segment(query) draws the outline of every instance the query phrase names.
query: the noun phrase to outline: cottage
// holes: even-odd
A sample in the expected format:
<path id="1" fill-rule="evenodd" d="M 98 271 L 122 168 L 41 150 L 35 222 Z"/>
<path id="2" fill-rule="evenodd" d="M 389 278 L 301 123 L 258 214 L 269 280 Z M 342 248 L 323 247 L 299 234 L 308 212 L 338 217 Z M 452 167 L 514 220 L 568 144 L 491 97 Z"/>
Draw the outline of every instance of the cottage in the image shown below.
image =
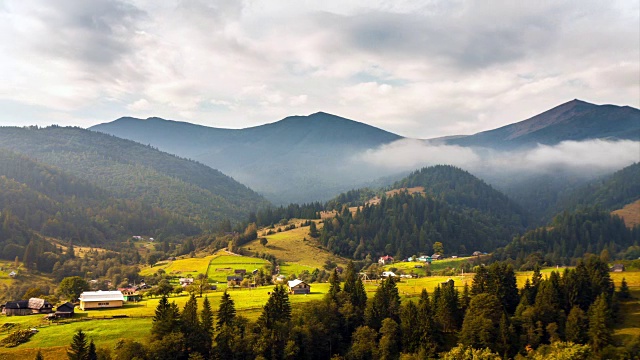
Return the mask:
<path id="1" fill-rule="evenodd" d="M 234 272 L 236 275 L 243 276 L 246 274 L 246 269 L 235 269 Z"/>
<path id="2" fill-rule="evenodd" d="M 310 292 L 310 285 L 306 284 L 304 281 L 297 279 L 292 281 L 288 281 L 288 286 L 290 295 L 291 294 L 309 294 Z"/>
<path id="3" fill-rule="evenodd" d="M 122 292 L 124 299 L 125 302 L 135 302 L 140 301 L 141 297 L 138 291 L 134 288 L 118 288 L 118 291 Z"/>
<path id="4" fill-rule="evenodd" d="M 74 313 L 74 306 L 72 303 L 68 302 L 58 306 L 55 312 L 55 316 L 58 318 L 69 318 L 73 317 Z"/>
<path id="5" fill-rule="evenodd" d="M 93 291 L 91 292 L 83 292 L 80 296 L 80 309 L 82 310 L 102 308 L 111 308 L 122 307 L 125 300 L 122 292 L 118 291 Z"/>
<path id="6" fill-rule="evenodd" d="M 380 257 L 378 263 L 382 265 L 385 265 L 393 263 L 394 260 L 392 256 L 386 255 L 387 256 Z"/>
<path id="7" fill-rule="evenodd" d="M 433 254 L 431 257 L 432 260 L 438 260 L 442 259 L 442 256 L 439 254 Z"/>
<path id="8" fill-rule="evenodd" d="M 194 283 L 194 279 L 192 278 L 180 278 L 179 281 L 180 285 L 184 287 L 189 286 L 187 285 L 192 285 Z"/>
<path id="9" fill-rule="evenodd" d="M 275 277 L 275 282 L 281 284 L 283 284 L 286 280 L 287 279 L 286 276 L 282 275 L 279 275 Z"/>
<path id="10" fill-rule="evenodd" d="M 234 275 L 235 276 L 227 276 L 227 286 L 230 287 L 241 286 L 242 280 L 243 282 L 243 277 Z"/>
<path id="11" fill-rule="evenodd" d="M 625 271 L 625 266 L 622 264 L 614 264 L 610 269 L 611 272 L 621 272 Z"/>

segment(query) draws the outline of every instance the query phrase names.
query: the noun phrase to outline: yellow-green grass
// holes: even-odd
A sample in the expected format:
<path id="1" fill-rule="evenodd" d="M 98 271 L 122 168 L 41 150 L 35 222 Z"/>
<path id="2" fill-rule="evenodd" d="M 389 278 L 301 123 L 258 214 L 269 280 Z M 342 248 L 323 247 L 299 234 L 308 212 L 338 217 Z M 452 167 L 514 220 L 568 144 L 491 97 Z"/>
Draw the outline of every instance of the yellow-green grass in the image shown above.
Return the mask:
<path id="1" fill-rule="evenodd" d="M 620 314 L 619 319 L 614 326 L 614 334 L 613 338 L 616 343 L 625 344 L 625 345 L 640 337 L 640 286 L 636 285 L 635 290 L 631 288 L 632 299 L 620 302 Z"/>
<path id="2" fill-rule="evenodd" d="M 13 271 L 18 271 L 15 267 L 15 263 L 13 262 L 4 261 L 0 261 L 0 268 L 3 270 L 0 270 L 0 284 L 10 285 L 13 281 L 13 279 L 8 275 Z"/>
<path id="3" fill-rule="evenodd" d="M 171 261 L 164 261 L 152 267 L 146 267 L 140 270 L 140 274 L 143 276 L 150 275 L 156 272 L 160 269 L 164 270 L 167 274 L 171 275 L 184 277 L 189 276 L 195 276 L 200 273 L 206 273 L 210 262 L 216 255 L 209 255 L 207 256 L 203 256 L 191 258 L 181 258 Z"/>
<path id="4" fill-rule="evenodd" d="M 393 264 L 385 265 L 384 270 L 390 270 L 392 267 L 402 271 L 407 274 L 412 273 L 424 276 L 428 268 L 432 271 L 439 271 L 449 269 L 459 269 L 465 262 L 475 263 L 477 257 L 464 257 L 453 259 L 449 258 L 441 260 L 436 260 L 429 264 L 421 261 L 409 262 L 394 262 Z M 422 266 L 422 268 L 416 268 L 416 264 Z"/>
<path id="5" fill-rule="evenodd" d="M 258 239 L 242 246 L 244 250 L 252 254 L 261 253 L 273 254 L 276 258 L 290 264 L 296 263 L 307 267 L 312 270 L 316 268 L 322 269 L 326 261 L 330 259 L 341 265 L 345 265 L 347 261 L 328 252 L 314 239 L 309 236 L 309 227 L 299 227 L 292 230 L 285 231 L 266 236 L 264 236 L 268 242 L 266 246 L 262 246 Z M 264 229 L 259 231 L 259 234 L 264 233 Z"/>
<path id="6" fill-rule="evenodd" d="M 233 255 L 218 255 L 210 260 L 207 273 L 210 280 L 218 282 L 226 282 L 226 278 L 235 274 L 235 269 L 244 269 L 249 275 L 255 269 L 259 269 L 270 262 L 263 259 L 252 257 Z"/>

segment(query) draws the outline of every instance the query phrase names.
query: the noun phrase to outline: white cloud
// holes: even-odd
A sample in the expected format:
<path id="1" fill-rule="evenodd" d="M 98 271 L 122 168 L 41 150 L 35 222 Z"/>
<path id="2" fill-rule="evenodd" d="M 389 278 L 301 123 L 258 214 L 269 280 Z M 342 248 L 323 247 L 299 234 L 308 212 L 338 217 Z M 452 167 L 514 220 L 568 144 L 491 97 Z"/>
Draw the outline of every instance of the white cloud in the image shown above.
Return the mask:
<path id="1" fill-rule="evenodd" d="M 143 98 L 136 101 L 128 105 L 127 104 L 127 109 L 138 112 L 141 111 L 145 111 L 151 109 L 151 104 L 147 100 Z"/>

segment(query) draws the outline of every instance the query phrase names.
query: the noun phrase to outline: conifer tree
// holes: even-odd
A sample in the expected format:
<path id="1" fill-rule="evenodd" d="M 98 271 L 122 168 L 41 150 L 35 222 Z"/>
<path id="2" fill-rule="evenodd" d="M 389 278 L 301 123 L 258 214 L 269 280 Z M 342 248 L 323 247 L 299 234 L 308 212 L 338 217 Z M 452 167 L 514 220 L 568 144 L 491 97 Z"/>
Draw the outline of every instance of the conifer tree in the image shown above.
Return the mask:
<path id="1" fill-rule="evenodd" d="M 380 331 L 380 335 L 381 335 L 378 348 L 378 352 L 380 360 L 393 360 L 398 359 L 400 351 L 400 334 L 398 324 L 390 318 L 387 318 L 382 321 L 382 325 Z"/>
<path id="2" fill-rule="evenodd" d="M 390 318 L 397 322 L 399 321 L 400 309 L 400 297 L 393 277 L 389 277 L 382 281 L 375 294 L 371 302 L 368 306 L 365 314 L 367 326 L 375 330 L 380 328 L 383 320 L 386 318 Z"/>
<path id="3" fill-rule="evenodd" d="M 337 303 L 338 301 L 338 295 L 341 290 L 340 285 L 340 281 L 339 276 L 336 269 L 334 269 L 329 278 L 330 287 L 327 296 L 330 300 Z"/>
<path id="4" fill-rule="evenodd" d="M 80 329 L 74 334 L 70 348 L 67 353 L 69 360 L 86 360 L 88 353 L 87 341 L 85 333 Z"/>
<path id="5" fill-rule="evenodd" d="M 235 305 L 229 294 L 225 291 L 221 299 L 217 315 L 216 328 L 217 332 L 221 329 L 223 325 L 231 326 L 236 315 Z"/>
<path id="6" fill-rule="evenodd" d="M 43 356 L 42 355 L 41 350 L 39 349 L 36 355 L 35 360 L 44 360 Z"/>
<path id="7" fill-rule="evenodd" d="M 622 300 L 626 300 L 631 298 L 631 297 L 628 285 L 625 278 L 623 276 L 619 290 L 618 298 Z"/>
<path id="8" fill-rule="evenodd" d="M 565 328 L 565 337 L 567 341 L 572 342 L 578 344 L 583 344 L 587 343 L 587 336 L 588 320 L 585 315 L 584 311 L 577 306 L 574 306 L 569 313 L 566 323 Z"/>
<path id="9" fill-rule="evenodd" d="M 181 314 L 181 330 L 184 336 L 186 349 L 188 353 L 192 353 L 197 352 L 202 354 L 203 341 L 205 341 L 206 334 L 201 327 L 198 317 L 198 307 L 196 298 L 194 293 L 191 294 L 185 305 Z"/>
<path id="10" fill-rule="evenodd" d="M 593 349 L 598 352 L 611 343 L 612 339 L 612 331 L 608 324 L 610 315 L 608 305 L 604 294 L 601 294 L 591 306 L 589 310 L 589 328 L 588 333 L 589 337 L 589 341 Z"/>
<path id="11" fill-rule="evenodd" d="M 91 340 L 89 345 L 87 355 L 86 360 L 98 360 L 97 352 L 96 351 L 96 347 L 93 340 Z"/>
<path id="12" fill-rule="evenodd" d="M 426 289 L 423 289 L 418 303 L 418 316 L 420 339 L 420 345 L 426 355 L 434 355 L 441 343 L 441 334 L 435 322 L 433 309 Z"/>
<path id="13" fill-rule="evenodd" d="M 261 315 L 258 320 L 259 325 L 267 329 L 272 329 L 280 322 L 288 322 L 291 317 L 291 307 L 287 291 L 282 285 L 278 285 L 274 289 L 265 306 Z"/>
<path id="14" fill-rule="evenodd" d="M 156 308 L 152 323 L 151 333 L 155 339 L 160 339 L 166 335 L 179 330 L 179 324 L 180 316 L 178 306 L 174 303 L 169 303 L 165 294 L 160 300 Z"/>
<path id="15" fill-rule="evenodd" d="M 413 353 L 417 352 L 420 345 L 420 340 L 421 333 L 420 328 L 421 324 L 418 315 L 418 309 L 414 302 L 408 301 L 402 306 L 401 313 L 401 321 L 400 328 L 402 335 L 402 347 L 404 352 Z"/>

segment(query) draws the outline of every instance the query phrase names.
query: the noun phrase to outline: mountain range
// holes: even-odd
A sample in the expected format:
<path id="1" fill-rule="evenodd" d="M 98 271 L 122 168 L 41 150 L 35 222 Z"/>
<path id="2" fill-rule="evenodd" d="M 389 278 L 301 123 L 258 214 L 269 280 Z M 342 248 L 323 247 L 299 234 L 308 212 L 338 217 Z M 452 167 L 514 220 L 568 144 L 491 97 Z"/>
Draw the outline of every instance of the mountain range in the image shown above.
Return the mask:
<path id="1" fill-rule="evenodd" d="M 406 175 L 409 171 L 392 170 L 371 162 L 362 162 L 361 155 L 384 148 L 404 137 L 359 122 L 320 112 L 307 116 L 292 116 L 271 124 L 237 130 L 215 128 L 158 118 L 140 119 L 128 117 L 91 127 L 90 130 L 106 133 L 156 147 L 163 151 L 194 160 L 221 171 L 260 193 L 276 204 L 297 203 L 328 200 L 337 194 L 357 187 L 389 185 Z M 640 110 L 627 106 L 597 105 L 578 100 L 572 100 L 529 119 L 489 131 L 467 136 L 454 136 L 428 142 L 479 148 L 489 148 L 504 151 L 534 147 L 538 144 L 553 145 L 565 140 L 612 139 L 640 140 Z"/>

